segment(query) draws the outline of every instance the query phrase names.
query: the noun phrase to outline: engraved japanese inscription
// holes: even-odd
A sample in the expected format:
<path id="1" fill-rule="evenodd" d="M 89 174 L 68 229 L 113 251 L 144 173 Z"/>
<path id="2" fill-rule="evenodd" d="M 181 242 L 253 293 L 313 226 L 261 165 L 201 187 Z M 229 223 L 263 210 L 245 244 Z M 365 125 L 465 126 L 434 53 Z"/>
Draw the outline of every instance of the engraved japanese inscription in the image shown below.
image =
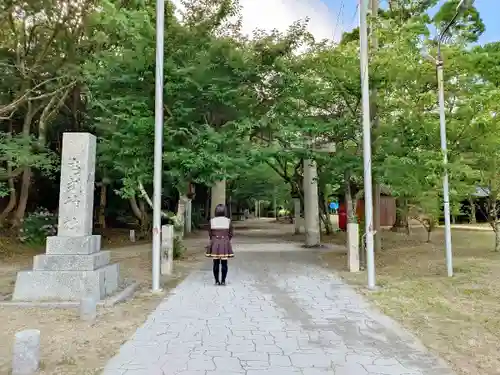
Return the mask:
<path id="1" fill-rule="evenodd" d="M 73 204 L 77 207 L 79 207 L 82 194 L 82 180 L 81 176 L 82 170 L 80 162 L 76 157 L 71 157 L 68 161 L 67 167 L 68 179 L 65 187 L 66 191 L 65 198 L 62 204 Z"/>

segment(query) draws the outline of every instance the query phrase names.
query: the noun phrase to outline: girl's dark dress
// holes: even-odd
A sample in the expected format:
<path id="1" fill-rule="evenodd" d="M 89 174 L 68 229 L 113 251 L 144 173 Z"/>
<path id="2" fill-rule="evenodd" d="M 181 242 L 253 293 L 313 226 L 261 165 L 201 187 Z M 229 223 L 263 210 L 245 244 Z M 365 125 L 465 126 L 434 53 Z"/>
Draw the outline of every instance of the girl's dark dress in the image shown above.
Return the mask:
<path id="1" fill-rule="evenodd" d="M 226 217 L 215 217 L 210 220 L 209 236 L 210 240 L 207 250 L 206 256 L 215 259 L 226 260 L 235 256 L 232 248 L 231 241 L 233 234 L 233 230 L 231 220 Z"/>

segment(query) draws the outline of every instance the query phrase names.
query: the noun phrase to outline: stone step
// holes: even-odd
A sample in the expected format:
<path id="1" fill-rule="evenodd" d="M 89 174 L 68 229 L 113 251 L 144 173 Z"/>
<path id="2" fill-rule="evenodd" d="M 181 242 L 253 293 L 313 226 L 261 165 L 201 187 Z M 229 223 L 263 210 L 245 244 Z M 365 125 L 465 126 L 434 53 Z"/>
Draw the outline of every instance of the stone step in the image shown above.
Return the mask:
<path id="1" fill-rule="evenodd" d="M 48 254 L 42 254 L 34 257 L 33 266 L 33 270 L 38 271 L 89 271 L 98 269 L 110 263 L 110 251 L 103 251 L 87 255 L 70 255 Z"/>
<path id="2" fill-rule="evenodd" d="M 47 237 L 46 248 L 46 254 L 69 255 L 87 255 L 99 252 L 101 247 L 101 235 L 89 235 L 87 236 L 70 237 L 64 236 L 53 236 Z"/>
<path id="3" fill-rule="evenodd" d="M 96 300 L 102 300 L 106 297 L 113 294 L 118 288 L 119 284 L 119 268 L 118 264 L 110 264 L 106 266 L 92 271 L 24 271 L 18 272 L 12 300 L 17 301 L 78 301 L 82 298 L 93 298 Z"/>

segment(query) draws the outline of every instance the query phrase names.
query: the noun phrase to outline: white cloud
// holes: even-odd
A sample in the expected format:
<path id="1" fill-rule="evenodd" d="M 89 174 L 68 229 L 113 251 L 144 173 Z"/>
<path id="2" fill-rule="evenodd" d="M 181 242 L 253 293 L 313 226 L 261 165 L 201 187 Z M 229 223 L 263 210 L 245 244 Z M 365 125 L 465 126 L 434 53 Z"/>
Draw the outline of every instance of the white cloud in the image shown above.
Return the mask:
<path id="1" fill-rule="evenodd" d="M 285 31 L 292 23 L 300 19 L 309 18 L 308 31 L 312 33 L 316 39 L 337 39 L 341 34 L 341 25 L 338 24 L 336 17 L 321 0 L 241 0 L 243 23 L 243 33 L 251 35 L 252 31 L 257 28 L 263 29 L 268 31 L 274 29 L 281 31 Z"/>
<path id="2" fill-rule="evenodd" d="M 240 4 L 242 8 L 242 20 L 243 18 L 242 32 L 247 35 L 251 35 L 254 29 L 262 29 L 268 31 L 275 29 L 284 32 L 294 22 L 300 19 L 309 18 L 308 31 L 318 40 L 326 39 L 333 40 L 338 40 L 342 34 L 343 28 L 337 18 L 337 14 L 335 14 L 320 0 L 240 0 Z M 173 0 L 174 4 L 178 5 L 178 0 Z"/>

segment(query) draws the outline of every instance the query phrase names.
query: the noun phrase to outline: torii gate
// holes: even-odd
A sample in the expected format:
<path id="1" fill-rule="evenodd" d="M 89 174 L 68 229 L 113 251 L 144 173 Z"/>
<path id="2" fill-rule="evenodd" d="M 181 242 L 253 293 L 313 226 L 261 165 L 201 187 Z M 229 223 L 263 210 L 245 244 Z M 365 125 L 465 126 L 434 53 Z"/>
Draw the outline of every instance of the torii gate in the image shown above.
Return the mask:
<path id="1" fill-rule="evenodd" d="M 305 247 L 315 247 L 320 246 L 320 236 L 321 230 L 319 212 L 319 196 L 318 191 L 316 162 L 312 159 L 305 159 L 303 163 L 304 169 L 303 187 L 304 193 L 304 226 L 306 235 L 305 242 Z M 222 180 L 215 183 L 211 189 L 211 216 L 213 216 L 214 208 L 217 204 L 226 204 L 226 181 Z M 289 150 L 310 148 L 317 152 L 334 153 L 336 149 L 334 143 L 322 143 L 313 140 L 306 142 L 306 146 L 292 146 Z M 302 222 L 300 213 L 301 211 L 300 199 L 294 197 L 295 218 L 294 219 L 296 232 L 300 231 L 300 227 Z"/>

